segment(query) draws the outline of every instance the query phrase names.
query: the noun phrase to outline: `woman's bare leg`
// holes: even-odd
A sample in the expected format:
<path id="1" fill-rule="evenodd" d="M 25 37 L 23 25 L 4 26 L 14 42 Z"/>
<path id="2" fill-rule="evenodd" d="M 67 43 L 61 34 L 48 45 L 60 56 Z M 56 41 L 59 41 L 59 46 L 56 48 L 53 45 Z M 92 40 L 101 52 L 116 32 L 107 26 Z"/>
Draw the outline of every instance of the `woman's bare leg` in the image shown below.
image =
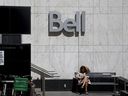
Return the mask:
<path id="1" fill-rule="evenodd" d="M 85 84 L 85 80 L 83 79 L 81 83 L 82 83 L 82 86 L 80 87 L 84 88 Z"/>
<path id="2" fill-rule="evenodd" d="M 88 84 L 86 82 L 85 87 L 85 92 L 89 91 L 87 90 Z"/>
<path id="3" fill-rule="evenodd" d="M 87 82 L 87 78 L 85 77 L 82 81 L 82 89 L 84 87 Z"/>
<path id="4" fill-rule="evenodd" d="M 87 90 L 88 86 L 88 83 L 85 83 L 85 96 L 88 95 L 88 88 Z"/>

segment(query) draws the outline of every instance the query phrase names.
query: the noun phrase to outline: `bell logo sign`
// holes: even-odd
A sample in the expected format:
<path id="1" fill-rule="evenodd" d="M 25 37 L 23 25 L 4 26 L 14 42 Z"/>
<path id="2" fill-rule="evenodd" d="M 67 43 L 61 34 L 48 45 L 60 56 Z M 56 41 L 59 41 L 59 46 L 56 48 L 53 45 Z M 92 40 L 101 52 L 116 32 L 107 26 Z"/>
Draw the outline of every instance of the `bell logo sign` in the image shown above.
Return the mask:
<path id="1" fill-rule="evenodd" d="M 83 36 L 84 36 L 85 30 L 85 13 L 83 10 L 80 15 L 80 12 L 76 12 L 75 17 L 74 15 L 74 19 L 69 19 L 71 18 L 64 20 L 66 21 L 62 21 L 61 18 L 61 14 L 59 12 L 55 11 L 51 11 L 50 13 L 49 11 L 48 24 L 48 28 L 49 36 L 58 36 L 62 34 L 62 32 L 65 36 L 69 37 L 76 36 L 76 37 L 80 35 Z"/>

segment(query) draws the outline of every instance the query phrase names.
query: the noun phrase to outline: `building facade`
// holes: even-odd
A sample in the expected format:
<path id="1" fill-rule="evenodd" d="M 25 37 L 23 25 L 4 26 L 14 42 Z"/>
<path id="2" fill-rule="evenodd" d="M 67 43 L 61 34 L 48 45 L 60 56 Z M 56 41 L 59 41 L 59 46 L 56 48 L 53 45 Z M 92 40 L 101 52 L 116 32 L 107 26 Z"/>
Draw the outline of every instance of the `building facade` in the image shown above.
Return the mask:
<path id="1" fill-rule="evenodd" d="M 57 72 L 60 77 L 58 78 L 68 79 L 72 78 L 74 74 L 75 71 L 79 71 L 79 67 L 82 65 L 85 65 L 89 67 L 92 72 L 116 72 L 118 76 L 119 75 L 128 78 L 128 22 L 128 0 L 0 0 L 0 5 L 3 6 L 31 6 L 31 35 L 23 35 L 22 38 L 22 42 L 25 43 L 31 43 L 31 59 L 32 63 L 44 68 L 44 69 Z M 75 15 L 76 11 L 80 12 L 84 11 L 86 12 L 85 23 L 85 32 L 84 36 L 80 36 L 76 37 L 75 36 L 69 37 L 65 36 L 62 34 L 58 36 L 49 36 L 48 33 L 48 15 L 50 11 L 57 11 L 61 13 L 62 17 L 62 21 L 67 20 L 65 19 L 70 18 L 75 19 Z"/>

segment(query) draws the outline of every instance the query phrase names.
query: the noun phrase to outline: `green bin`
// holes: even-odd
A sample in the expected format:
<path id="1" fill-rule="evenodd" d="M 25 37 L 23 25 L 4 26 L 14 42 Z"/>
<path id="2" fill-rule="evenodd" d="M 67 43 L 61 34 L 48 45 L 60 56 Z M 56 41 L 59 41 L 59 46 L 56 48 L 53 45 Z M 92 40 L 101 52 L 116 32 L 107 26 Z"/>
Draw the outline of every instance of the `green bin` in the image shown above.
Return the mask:
<path id="1" fill-rule="evenodd" d="M 28 78 L 23 78 L 17 77 L 19 78 L 15 78 L 14 86 L 14 90 L 17 91 L 28 91 Z"/>

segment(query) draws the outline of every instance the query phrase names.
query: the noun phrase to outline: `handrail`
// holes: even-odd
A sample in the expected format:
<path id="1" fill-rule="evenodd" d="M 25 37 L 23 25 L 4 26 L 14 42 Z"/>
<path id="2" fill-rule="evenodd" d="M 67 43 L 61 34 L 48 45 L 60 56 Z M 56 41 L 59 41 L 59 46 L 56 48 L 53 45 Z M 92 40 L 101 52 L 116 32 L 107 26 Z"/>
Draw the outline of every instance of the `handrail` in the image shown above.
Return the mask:
<path id="1" fill-rule="evenodd" d="M 32 71 L 40 75 L 44 75 L 46 77 L 53 77 L 53 74 L 51 74 L 46 70 L 34 64 L 31 64 L 31 71 Z"/>

